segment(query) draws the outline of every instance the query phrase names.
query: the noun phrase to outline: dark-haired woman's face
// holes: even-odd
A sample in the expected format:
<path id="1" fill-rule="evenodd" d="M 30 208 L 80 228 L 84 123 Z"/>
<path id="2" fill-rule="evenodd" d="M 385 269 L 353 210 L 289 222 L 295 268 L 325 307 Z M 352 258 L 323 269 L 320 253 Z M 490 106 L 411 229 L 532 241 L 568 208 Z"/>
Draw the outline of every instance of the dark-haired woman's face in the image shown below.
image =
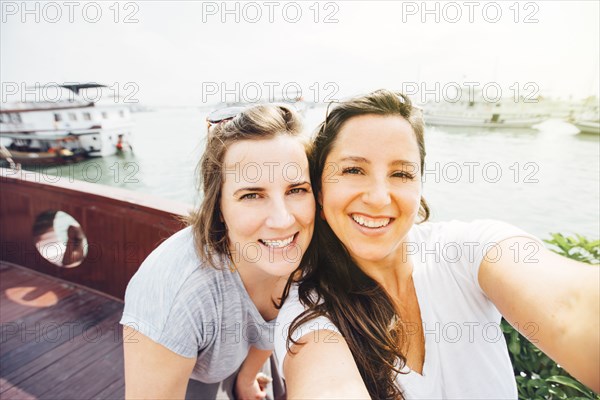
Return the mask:
<path id="1" fill-rule="evenodd" d="M 327 158 L 322 176 L 322 190 L 320 194 L 324 216 L 333 231 L 349 251 L 352 257 L 360 264 L 365 261 L 372 262 L 384 261 L 397 254 L 399 247 L 418 215 L 421 195 L 420 162 L 419 149 L 412 126 L 403 118 L 398 116 L 365 115 L 352 118 L 343 125 Z"/>

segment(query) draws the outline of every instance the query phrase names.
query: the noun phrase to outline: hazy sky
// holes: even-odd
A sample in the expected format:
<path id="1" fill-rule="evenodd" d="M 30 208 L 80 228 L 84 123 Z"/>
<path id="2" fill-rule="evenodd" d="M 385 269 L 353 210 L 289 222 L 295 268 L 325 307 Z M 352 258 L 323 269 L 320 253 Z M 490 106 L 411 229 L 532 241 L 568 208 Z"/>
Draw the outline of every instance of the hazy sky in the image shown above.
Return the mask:
<path id="1" fill-rule="evenodd" d="M 420 84 L 420 89 L 435 90 L 437 81 L 441 87 L 450 82 L 478 82 L 481 86 L 497 82 L 508 97 L 518 88 L 523 95 L 538 89 L 541 95 L 582 97 L 599 93 L 599 1 L 567 1 L 429 2 L 305 1 L 209 2 L 192 1 L 78 2 L 27 2 L 25 14 L 22 1 L 1 1 L 1 19 L 0 78 L 5 97 L 9 87 L 51 82 L 100 82 L 119 89 L 120 94 L 148 104 L 185 105 L 217 102 L 225 97 L 224 89 L 231 90 L 225 100 L 254 98 L 259 90 L 266 97 L 271 87 L 280 94 L 282 87 L 299 88 L 306 99 L 322 101 L 328 93 L 338 98 L 383 87 L 395 89 Z"/>

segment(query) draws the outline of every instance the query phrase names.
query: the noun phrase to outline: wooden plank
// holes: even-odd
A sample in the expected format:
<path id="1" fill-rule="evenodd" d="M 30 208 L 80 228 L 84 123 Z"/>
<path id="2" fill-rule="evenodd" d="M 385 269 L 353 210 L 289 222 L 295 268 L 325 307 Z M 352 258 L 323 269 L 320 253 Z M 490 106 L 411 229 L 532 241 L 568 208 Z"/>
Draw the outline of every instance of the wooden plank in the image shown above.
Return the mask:
<path id="1" fill-rule="evenodd" d="M 31 338 L 21 338 L 19 333 L 9 337 L 11 325 L 2 323 L 2 344 L 0 354 L 0 398 L 5 399 L 100 399 L 123 399 L 125 391 L 122 340 L 122 328 L 119 324 L 123 307 L 122 303 L 103 296 L 51 278 L 41 277 L 34 273 L 37 279 L 46 280 L 43 284 L 49 288 L 60 288 L 66 293 L 66 297 L 54 306 L 36 310 L 32 312 L 25 307 L 4 300 L 0 306 L 4 310 L 10 309 L 26 313 L 24 316 L 16 312 L 15 319 L 8 322 L 29 324 L 46 321 L 58 322 L 65 321 L 87 329 L 75 329 L 74 325 L 67 331 L 57 328 L 53 336 L 64 336 L 64 340 L 49 343 Z M 0 264 L 0 280 L 8 273 L 17 276 L 19 272 L 30 273 L 19 268 Z M 52 330 L 45 333 L 50 335 Z"/>
<path id="2" fill-rule="evenodd" d="M 25 273 L 21 271 L 16 268 L 10 268 L 8 265 L 2 264 L 4 268 L 0 271 L 2 274 L 2 279 L 0 282 L 0 289 L 3 292 L 8 288 L 21 285 L 25 282 L 35 279 L 36 275 L 38 276 L 40 275 L 31 272 Z"/>
<path id="3" fill-rule="evenodd" d="M 118 322 L 122 313 L 118 312 L 101 321 L 96 327 L 90 329 L 88 333 L 77 336 L 72 340 L 62 344 L 51 351 L 44 354 L 34 360 L 3 376 L 11 386 L 28 385 L 25 381 L 36 375 L 35 379 L 44 379 L 43 377 L 48 374 L 52 375 L 52 369 L 53 365 L 59 365 L 60 368 L 78 368 L 77 362 L 82 358 L 81 354 L 85 351 L 84 347 L 93 347 L 100 355 L 104 350 L 103 346 L 112 349 L 112 343 L 120 347 L 122 342 L 121 327 Z M 4 387 L 0 382 L 0 393 L 6 391 L 9 387 Z M 104 340 L 99 344 L 102 337 L 97 335 L 104 335 Z"/>
<path id="4" fill-rule="evenodd" d="M 56 330 L 68 328 L 68 324 L 73 323 L 77 323 L 74 325 L 81 325 L 80 319 L 85 318 L 90 319 L 89 312 L 108 301 L 98 296 L 89 296 L 79 291 L 59 302 L 55 306 L 39 309 L 33 313 L 29 313 L 23 317 L 2 324 L 1 332 L 3 339 L 2 360 L 10 356 L 12 352 L 19 349 L 27 344 L 41 344 L 50 343 L 56 340 L 60 341 L 62 338 L 54 339 L 57 335 Z M 67 331 L 61 336 L 72 336 Z"/>
<path id="5" fill-rule="evenodd" d="M 115 342 L 112 332 L 107 331 L 104 335 L 99 336 L 95 342 L 84 340 L 82 336 L 78 337 L 77 342 L 86 342 L 82 345 L 75 344 L 76 349 L 60 358 L 57 352 L 54 362 L 23 380 L 16 382 L 16 386 L 42 398 L 79 398 L 83 399 L 92 397 L 78 396 L 68 396 L 69 388 L 75 387 L 79 393 L 91 385 L 97 393 L 117 379 L 123 379 L 122 354 L 122 345 L 120 341 Z M 100 363 L 107 355 L 111 355 L 112 368 L 108 368 L 105 364 Z M 119 319 L 116 315 L 107 322 L 112 325 Z M 30 367 L 35 368 L 32 362 Z M 82 376 L 82 370 L 86 372 Z"/>
<path id="6" fill-rule="evenodd" d="M 10 323 L 23 318 L 40 310 L 40 307 L 36 307 L 20 305 L 21 306 L 6 307 L 4 308 L 0 307 L 0 323 Z M 38 299 L 44 301 L 44 297 L 56 297 L 60 301 L 67 298 L 68 296 L 72 294 L 72 290 L 67 288 L 60 287 L 59 289 L 48 291 L 41 296 L 45 296 Z M 12 301 L 5 296 L 0 296 L 0 302 L 4 303 L 5 302 Z"/>
<path id="7" fill-rule="evenodd" d="M 14 319 L 1 324 L 2 344 L 0 352 L 0 399 L 29 399 L 46 398 L 69 399 L 104 398 L 124 398 L 124 386 L 122 329 L 118 322 L 122 315 L 123 304 L 102 295 L 70 285 L 52 278 L 45 278 L 34 273 L 31 277 L 42 289 L 63 290 L 63 297 L 56 305 L 31 311 L 28 307 L 3 298 L 1 311 L 10 311 Z M 0 265 L 0 279 L 9 274 L 13 282 L 19 282 L 19 273 L 29 276 L 29 272 L 16 267 Z"/>
<path id="8" fill-rule="evenodd" d="M 25 286 L 55 286 L 59 287 L 67 285 L 72 288 L 76 286 L 66 284 L 66 282 L 57 280 L 50 276 L 44 275 L 41 274 L 29 269 L 10 265 L 0 261 L 2 279 L 0 282 L 0 289 L 4 293 L 5 290 L 12 287 Z"/>
<path id="9" fill-rule="evenodd" d="M 33 400 L 37 399 L 37 397 L 17 387 L 10 386 L 11 391 L 6 393 L 2 393 L 0 397 L 2 399 L 6 399 Z M 6 386 L 10 383 L 6 381 L 2 378 L 0 378 L 0 385 Z"/>
<path id="10" fill-rule="evenodd" d="M 23 305 L 10 301 L 3 301 L 0 305 L 2 314 L 6 313 L 18 317 L 10 321 L 3 321 L 0 330 L 2 346 L 2 351 L 0 355 L 0 376 L 5 376 L 21 366 L 73 338 L 113 313 L 122 310 L 122 304 L 103 296 L 76 287 L 64 288 L 72 294 L 65 293 L 63 298 L 55 306 L 40 308 L 33 312 L 29 310 L 25 313 L 19 315 L 18 311 L 23 309 Z M 37 283 L 43 282 L 51 287 L 60 287 L 61 282 L 51 278 L 39 277 Z M 2 268 L 2 277 L 7 274 L 16 276 L 15 271 L 22 272 L 27 275 L 27 271 L 17 271 L 21 268 Z"/>
<path id="11" fill-rule="evenodd" d="M 123 377 L 123 367 L 122 346 L 117 346 L 109 351 L 103 352 L 98 358 L 79 369 L 73 369 L 74 373 L 63 379 L 51 389 L 41 394 L 41 397 L 51 399 L 55 398 L 68 399 L 72 398 L 87 399 L 93 398 L 107 386 L 111 384 L 116 380 Z"/>
<path id="12" fill-rule="evenodd" d="M 17 343 L 20 347 L 8 351 L 4 354 L 4 348 L 0 360 L 1 364 L 0 368 L 2 376 L 33 360 L 43 354 L 54 349 L 60 345 L 87 331 L 111 314 L 118 312 L 122 306 L 111 302 L 106 302 L 102 303 L 91 301 L 87 303 L 87 307 L 81 307 L 74 313 L 69 313 L 67 318 L 60 316 L 53 320 L 50 320 L 46 326 L 41 324 L 37 326 L 24 324 L 23 326 L 34 331 L 33 333 L 40 333 L 37 339 L 35 334 L 29 336 L 36 338 L 23 343 L 22 338 L 17 337 Z M 96 306 L 91 307 L 92 303 Z"/>
<path id="13" fill-rule="evenodd" d="M 27 280 L 20 282 L 14 281 L 14 286 L 6 287 L 0 296 L 0 323 L 7 323 L 25 317 L 25 316 L 54 305 L 72 295 L 75 291 L 74 286 L 63 282 L 48 280 Z M 4 273 L 2 273 L 2 279 L 4 279 Z"/>
<path id="14" fill-rule="evenodd" d="M 94 399 L 100 400 L 117 399 L 125 399 L 125 388 L 124 381 L 123 377 L 121 377 L 112 383 L 94 396 Z"/>

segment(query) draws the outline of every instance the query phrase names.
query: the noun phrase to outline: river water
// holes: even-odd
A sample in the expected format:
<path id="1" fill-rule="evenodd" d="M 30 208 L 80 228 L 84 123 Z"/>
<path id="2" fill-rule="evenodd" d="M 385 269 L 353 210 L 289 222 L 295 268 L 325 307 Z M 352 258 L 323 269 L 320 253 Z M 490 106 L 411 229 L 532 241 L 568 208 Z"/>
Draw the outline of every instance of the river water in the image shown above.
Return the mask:
<path id="1" fill-rule="evenodd" d="M 537 129 L 496 129 L 427 127 L 426 132 L 427 155 L 424 182 L 424 195 L 432 210 L 432 220 L 437 221 L 454 219 L 469 220 L 480 218 L 495 218 L 514 224 L 542 238 L 548 238 L 550 232 L 577 233 L 593 238 L 600 237 L 600 141 L 598 136 L 577 134 L 573 127 L 560 121 L 547 121 Z M 206 110 L 195 108 L 164 108 L 153 111 L 133 114 L 135 124 L 133 146 L 133 153 L 89 160 L 77 164 L 36 170 L 49 175 L 55 175 L 133 190 L 192 204 L 199 200 L 194 171 L 203 148 Z M 312 131 L 324 117 L 325 107 L 307 109 L 305 121 L 306 129 Z"/>

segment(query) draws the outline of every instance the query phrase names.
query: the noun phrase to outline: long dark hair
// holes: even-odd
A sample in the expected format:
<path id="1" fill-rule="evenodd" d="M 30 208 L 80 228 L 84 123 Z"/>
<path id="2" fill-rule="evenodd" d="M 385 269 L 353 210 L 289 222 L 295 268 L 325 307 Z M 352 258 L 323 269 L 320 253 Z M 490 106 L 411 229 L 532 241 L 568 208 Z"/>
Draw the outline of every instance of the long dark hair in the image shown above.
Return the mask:
<path id="1" fill-rule="evenodd" d="M 299 343 L 292 339 L 292 333 L 303 324 L 318 316 L 326 316 L 335 324 L 348 344 L 370 396 L 376 399 L 403 399 L 402 391 L 395 383 L 395 378 L 406 363 L 406 358 L 402 351 L 402 345 L 406 339 L 406 333 L 401 320 L 395 309 L 393 302 L 383 287 L 359 268 L 326 221 L 318 217 L 315 221 L 315 234 L 313 239 L 317 249 L 317 261 L 304 267 L 303 276 L 299 283 L 299 299 L 308 308 L 293 320 L 288 333 L 288 342 Z M 339 103 L 318 127 L 311 155 L 311 179 L 315 196 L 319 197 L 322 176 L 327 158 L 343 125 L 353 117 L 370 114 L 388 116 L 399 116 L 407 120 L 414 130 L 420 153 L 421 175 L 423 174 L 425 157 L 424 126 L 420 110 L 413 107 L 408 97 L 385 90 L 379 90 L 369 94 Z M 429 219 L 429 207 L 422 197 L 419 211 L 420 223 Z"/>

